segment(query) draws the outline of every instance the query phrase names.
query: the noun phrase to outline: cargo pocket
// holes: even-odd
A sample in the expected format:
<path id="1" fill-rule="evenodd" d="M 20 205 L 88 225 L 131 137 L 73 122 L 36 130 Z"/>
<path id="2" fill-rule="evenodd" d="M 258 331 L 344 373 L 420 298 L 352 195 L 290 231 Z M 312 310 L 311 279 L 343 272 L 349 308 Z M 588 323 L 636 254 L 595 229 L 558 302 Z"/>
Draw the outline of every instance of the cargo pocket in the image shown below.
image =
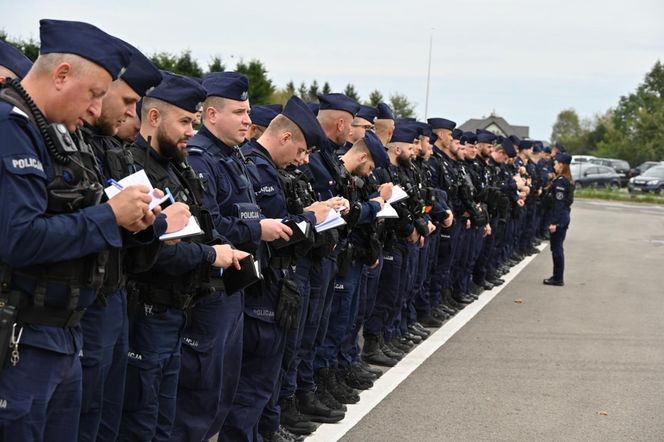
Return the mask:
<path id="1" fill-rule="evenodd" d="M 17 394 L 8 394 L 5 396 L 0 396 L 0 429 L 5 428 L 15 423 L 16 423 L 29 414 L 32 406 L 32 397 L 22 397 Z"/>
<path id="2" fill-rule="evenodd" d="M 193 390 L 199 390 L 204 389 L 212 385 L 212 380 L 209 378 L 214 375 L 215 371 L 213 368 L 213 364 L 220 364 L 221 357 L 220 356 L 215 359 L 214 349 L 215 341 L 211 340 L 202 340 L 192 337 L 184 337 L 182 340 L 181 361 L 181 365 L 179 377 L 179 385 L 183 388 Z"/>
<path id="3" fill-rule="evenodd" d="M 148 405 L 157 403 L 157 397 L 158 385 L 160 381 L 160 367 L 156 358 L 151 358 L 141 355 L 141 357 L 129 357 L 127 367 L 124 405 L 125 411 L 135 411 L 143 409 Z"/>
<path id="4" fill-rule="evenodd" d="M 82 370 L 83 385 L 82 392 L 82 398 L 81 413 L 88 413 L 93 410 L 98 410 L 101 406 L 101 397 L 103 393 L 104 383 L 102 378 L 102 374 L 100 357 L 91 357 L 87 356 L 80 359 Z"/>

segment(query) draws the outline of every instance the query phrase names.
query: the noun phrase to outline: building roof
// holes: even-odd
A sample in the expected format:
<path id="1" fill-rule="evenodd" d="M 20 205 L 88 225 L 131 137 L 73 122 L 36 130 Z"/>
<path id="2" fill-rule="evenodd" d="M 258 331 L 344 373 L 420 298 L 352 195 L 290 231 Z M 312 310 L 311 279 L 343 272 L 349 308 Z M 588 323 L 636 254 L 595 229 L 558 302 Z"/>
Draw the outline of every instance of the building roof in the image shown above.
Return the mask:
<path id="1" fill-rule="evenodd" d="M 529 138 L 529 126 L 523 126 L 511 125 L 503 118 L 492 113 L 489 117 L 480 119 L 471 119 L 462 124 L 459 128 L 464 131 L 469 131 L 474 132 L 478 129 L 482 129 L 490 131 L 503 136 L 516 135 L 520 138 Z"/>

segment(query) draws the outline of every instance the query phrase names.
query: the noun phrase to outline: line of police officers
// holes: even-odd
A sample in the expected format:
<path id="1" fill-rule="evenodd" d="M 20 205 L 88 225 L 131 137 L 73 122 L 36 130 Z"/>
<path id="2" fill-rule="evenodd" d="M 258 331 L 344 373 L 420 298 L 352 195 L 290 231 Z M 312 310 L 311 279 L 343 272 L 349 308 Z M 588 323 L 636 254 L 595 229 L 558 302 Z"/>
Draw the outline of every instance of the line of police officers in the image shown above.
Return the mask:
<path id="1" fill-rule="evenodd" d="M 359 401 L 358 390 L 368 389 L 383 372 L 375 366 L 394 366 L 410 349 L 485 290 L 504 282 L 501 277 L 545 236 L 549 226 L 549 188 L 553 174 L 551 152 L 539 142 L 499 137 L 488 131 L 462 132 L 447 118 L 430 118 L 426 123 L 395 118 L 388 105 L 362 106 L 343 94 L 321 94 L 315 105 L 293 97 L 284 105 L 249 106 L 247 77 L 233 72 L 211 73 L 201 81 L 157 70 L 138 49 L 86 23 L 45 19 L 40 22 L 41 55 L 33 65 L 11 46 L 0 44 L 0 190 L 0 435 L 3 440 L 206 441 L 218 434 L 221 441 L 298 440 L 316 430 L 316 423 L 342 421 L 348 404 Z M 223 274 L 255 258 L 263 278 L 242 290 L 227 290 Z M 128 186 L 108 200 L 103 188 L 143 169 L 154 187 Z M 181 231 L 192 217 L 198 221 L 203 234 L 162 241 L 161 235 Z M 315 229 L 335 210 L 343 216 L 344 226 L 319 232 Z M 397 184 L 409 197 L 392 204 L 392 215 L 383 214 Z M 149 205 L 166 192 L 171 198 L 170 205 Z M 203 118 L 199 131 L 193 132 L 198 111 Z"/>

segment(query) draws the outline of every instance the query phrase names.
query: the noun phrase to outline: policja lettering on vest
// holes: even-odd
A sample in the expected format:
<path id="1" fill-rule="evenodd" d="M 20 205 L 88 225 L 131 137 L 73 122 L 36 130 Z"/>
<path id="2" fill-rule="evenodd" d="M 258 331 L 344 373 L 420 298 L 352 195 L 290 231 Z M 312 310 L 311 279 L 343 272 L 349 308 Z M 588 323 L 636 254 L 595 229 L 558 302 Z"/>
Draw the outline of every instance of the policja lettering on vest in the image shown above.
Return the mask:
<path id="1" fill-rule="evenodd" d="M 6 440 L 44 439 L 46 430 L 60 440 L 75 440 L 80 404 L 80 369 L 81 332 L 77 326 L 85 308 L 91 304 L 101 283 L 105 249 L 123 245 L 119 225 L 134 231 L 142 230 L 154 220 L 154 215 L 147 210 L 147 189 L 129 189 L 121 193 L 116 201 L 100 205 L 101 190 L 100 177 L 95 174 L 95 160 L 92 152 L 80 150 L 66 132 L 75 130 L 78 123 L 88 112 L 98 112 L 103 94 L 129 60 L 130 51 L 115 39 L 94 26 L 78 22 L 41 20 L 41 54 L 36 63 L 40 68 L 31 70 L 21 82 L 7 81 L 0 103 L 0 132 L 5 143 L 0 164 L 1 208 L 0 227 L 12 241 L 3 241 L 0 247 L 0 260 L 3 264 L 2 299 L 13 298 L 19 308 L 17 324 L 31 324 L 24 328 L 18 345 L 19 359 L 0 373 L 0 397 L 7 401 L 7 407 L 25 407 L 12 413 L 22 418 L 0 422 Z M 52 76 L 66 78 L 68 95 L 51 95 Z M 44 167 L 7 168 L 13 158 L 37 160 Z M 48 122 L 35 102 L 52 110 Z M 74 77 L 74 67 L 87 73 L 86 78 Z M 50 403 L 69 404 L 66 409 L 51 409 Z M 41 383 L 24 383 L 30 377 L 48 380 Z M 34 398 L 28 403 L 14 399 L 27 396 Z M 45 65 L 54 67 L 43 72 Z M 62 128 L 49 123 L 62 123 Z M 75 33 L 79 38 L 68 38 Z"/>

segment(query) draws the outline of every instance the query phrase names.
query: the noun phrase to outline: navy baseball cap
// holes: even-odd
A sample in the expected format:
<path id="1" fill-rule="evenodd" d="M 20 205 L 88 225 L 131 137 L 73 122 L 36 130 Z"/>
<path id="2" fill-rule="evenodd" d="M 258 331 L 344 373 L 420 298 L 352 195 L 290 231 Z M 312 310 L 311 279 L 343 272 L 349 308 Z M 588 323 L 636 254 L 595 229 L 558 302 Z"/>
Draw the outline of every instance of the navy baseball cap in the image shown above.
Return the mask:
<path id="1" fill-rule="evenodd" d="M 82 57 L 97 64 L 106 70 L 114 80 L 122 76 L 132 56 L 132 51 L 125 43 L 94 26 L 83 22 L 44 19 L 40 21 L 40 54 L 59 53 L 74 54 Z"/>
<path id="2" fill-rule="evenodd" d="M 513 141 L 508 138 L 504 140 L 503 141 L 500 146 L 510 158 L 512 158 L 516 157 L 517 153 L 512 142 Z"/>
<path id="3" fill-rule="evenodd" d="M 277 110 L 269 105 L 257 105 L 251 107 L 251 111 L 250 116 L 253 124 L 264 127 L 268 127 L 270 123 L 282 110 Z M 277 106 L 281 107 L 280 105 Z"/>
<path id="4" fill-rule="evenodd" d="M 533 145 L 533 142 L 530 140 L 521 140 L 518 144 L 518 149 L 521 150 L 528 149 L 532 149 Z"/>
<path id="5" fill-rule="evenodd" d="M 446 129 L 451 131 L 455 129 L 456 123 L 453 121 L 443 118 L 430 118 L 426 121 L 432 129 Z"/>
<path id="6" fill-rule="evenodd" d="M 24 78 L 32 66 L 32 61 L 25 56 L 22 52 L 13 46 L 5 42 L 0 40 L 0 65 L 12 71 L 20 79 Z"/>
<path id="7" fill-rule="evenodd" d="M 511 135 L 507 138 L 515 145 L 519 145 L 521 141 L 521 140 L 518 136 L 514 135 Z"/>
<path id="8" fill-rule="evenodd" d="M 160 84 L 145 96 L 152 98 L 159 99 L 189 112 L 195 113 L 199 104 L 206 99 L 206 90 L 199 84 L 190 78 L 162 70 L 162 80 Z"/>
<path id="9" fill-rule="evenodd" d="M 477 140 L 477 136 L 475 133 L 468 131 L 464 132 L 460 139 L 462 145 L 463 144 L 476 144 Z"/>
<path id="10" fill-rule="evenodd" d="M 329 94 L 318 94 L 320 105 L 319 110 L 338 110 L 347 112 L 355 116 L 360 109 L 360 104 L 346 95 L 339 93 L 331 93 Z"/>
<path id="11" fill-rule="evenodd" d="M 420 136 L 420 130 L 417 125 L 409 124 L 405 124 L 397 124 L 395 128 L 392 136 L 390 142 L 395 142 L 414 143 L 414 140 Z"/>
<path id="12" fill-rule="evenodd" d="M 376 108 L 369 106 L 361 105 L 359 110 L 356 115 L 356 117 L 364 119 L 372 123 L 373 124 L 377 118 L 378 112 Z"/>
<path id="13" fill-rule="evenodd" d="M 557 154 L 555 158 L 555 161 L 565 164 L 570 164 L 572 159 L 571 155 L 568 154 L 564 152 L 560 152 L 562 153 Z"/>
<path id="14" fill-rule="evenodd" d="M 375 167 L 388 168 L 390 164 L 389 157 L 382 143 L 378 137 L 375 133 L 371 131 L 367 131 L 363 139 L 370 152 L 375 165 Z"/>
<path id="15" fill-rule="evenodd" d="M 207 92 L 207 97 L 216 96 L 230 99 L 238 101 L 246 101 L 249 97 L 248 93 L 249 85 L 248 78 L 243 74 L 236 72 L 213 72 L 204 76 L 202 84 Z"/>
<path id="16" fill-rule="evenodd" d="M 475 134 L 476 134 L 478 144 L 479 143 L 492 143 L 497 139 L 497 135 L 492 132 L 489 131 L 484 129 L 477 129 Z"/>
<path id="17" fill-rule="evenodd" d="M 298 126 L 304 135 L 308 148 L 314 149 L 323 146 L 327 138 L 322 129 L 315 115 L 307 105 L 306 103 L 296 96 L 292 96 L 288 101 L 284 107 L 282 114 Z"/>
<path id="18" fill-rule="evenodd" d="M 377 119 L 386 119 L 395 120 L 395 117 L 393 112 L 389 105 L 385 104 L 387 103 L 379 102 L 376 108 L 377 110 Z"/>
<path id="19" fill-rule="evenodd" d="M 161 83 L 162 79 L 162 74 L 145 55 L 131 45 L 127 44 L 132 50 L 132 56 L 124 74 L 122 76 L 122 80 L 126 82 L 139 96 L 144 96 L 155 87 Z"/>

